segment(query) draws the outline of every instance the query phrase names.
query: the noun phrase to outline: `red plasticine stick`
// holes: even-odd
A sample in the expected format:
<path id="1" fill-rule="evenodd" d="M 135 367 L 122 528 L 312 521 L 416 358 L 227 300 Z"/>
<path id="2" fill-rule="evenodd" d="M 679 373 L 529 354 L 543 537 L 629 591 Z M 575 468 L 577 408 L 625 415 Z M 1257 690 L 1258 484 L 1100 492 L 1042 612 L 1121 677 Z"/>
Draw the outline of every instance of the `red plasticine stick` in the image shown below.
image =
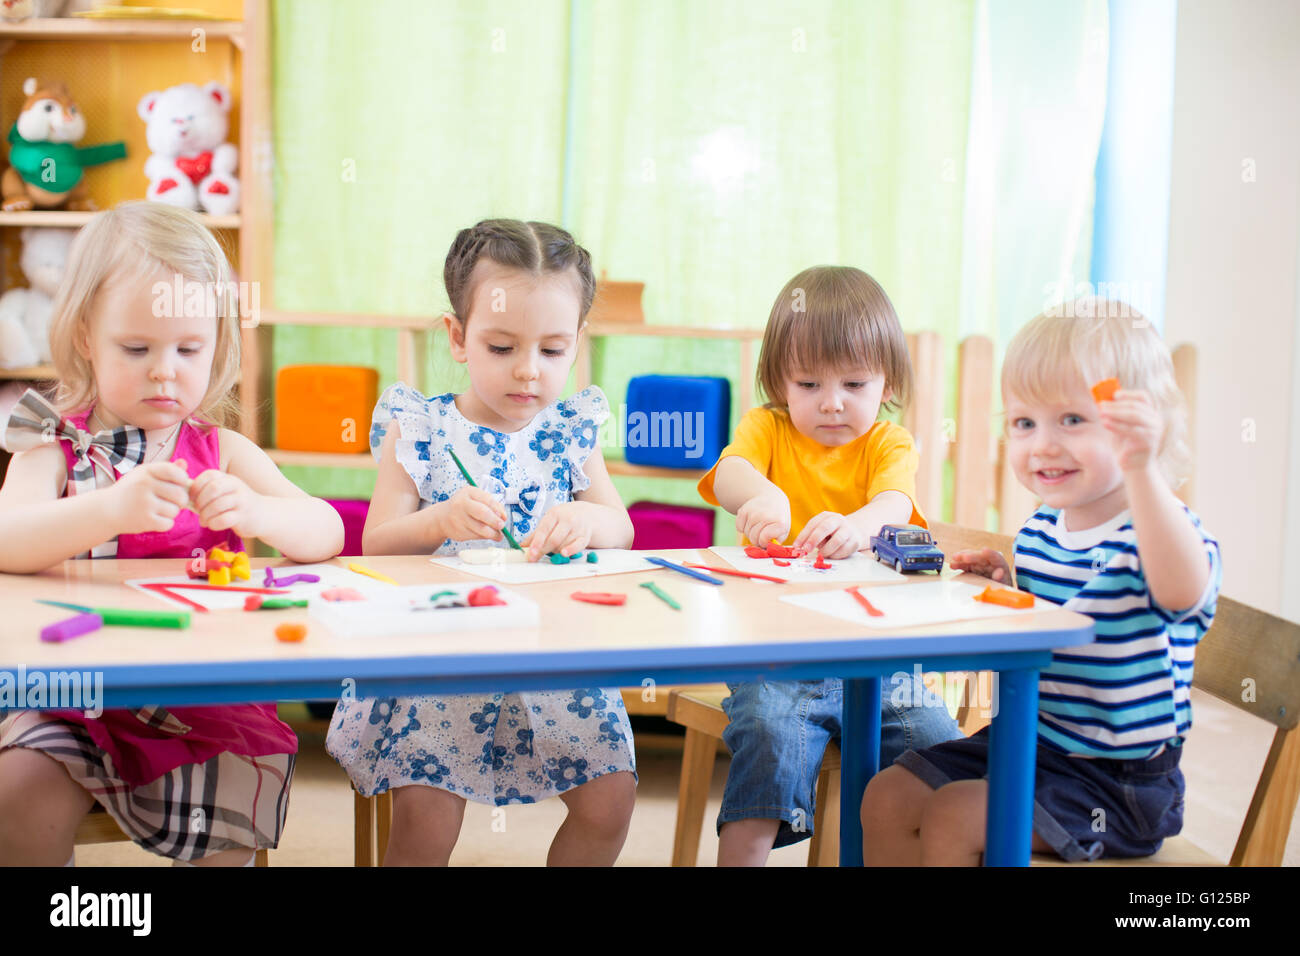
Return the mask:
<path id="1" fill-rule="evenodd" d="M 587 603 L 612 606 L 621 606 L 626 604 L 627 595 L 622 593 L 602 592 L 573 592 L 570 597 L 575 600 Z"/>
<path id="2" fill-rule="evenodd" d="M 787 583 L 784 579 L 778 577 L 741 571 L 733 569 L 716 567 L 700 564 L 684 563 L 685 567 L 715 572 L 716 573 L 760 580 L 764 580 L 782 584 Z"/>
<path id="3" fill-rule="evenodd" d="M 884 616 L 884 613 L 870 603 L 868 599 L 860 593 L 857 586 L 851 586 L 845 589 L 845 590 L 854 597 L 857 602 L 865 609 L 870 616 Z"/>
<path id="4" fill-rule="evenodd" d="M 160 583 L 145 583 L 142 587 L 160 594 L 168 598 L 188 606 L 200 612 L 206 612 L 209 610 L 205 606 L 172 591 L 171 587 L 176 586 Z"/>

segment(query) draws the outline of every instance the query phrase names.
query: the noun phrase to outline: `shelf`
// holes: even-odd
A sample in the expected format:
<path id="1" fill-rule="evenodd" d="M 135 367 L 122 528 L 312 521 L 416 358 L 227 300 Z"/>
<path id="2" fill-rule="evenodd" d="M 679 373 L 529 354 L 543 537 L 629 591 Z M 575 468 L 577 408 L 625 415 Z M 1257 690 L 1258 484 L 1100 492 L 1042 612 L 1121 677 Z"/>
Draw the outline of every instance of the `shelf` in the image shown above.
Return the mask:
<path id="1" fill-rule="evenodd" d="M 647 325 L 635 323 L 611 322 L 593 322 L 588 324 L 588 334 L 592 336 L 606 336 L 617 335 L 634 336 L 724 339 L 757 341 L 762 339 L 764 332 L 762 328 L 748 329 L 706 328 L 686 326 Z"/>
<path id="2" fill-rule="evenodd" d="M 0 380 L 55 380 L 57 376 L 54 367 L 50 365 L 41 365 L 41 366 L 0 369 Z"/>
<path id="3" fill-rule="evenodd" d="M 30 210 L 15 212 L 0 212 L 0 228 L 38 226 L 68 228 L 79 228 L 87 223 L 100 211 Z M 241 217 L 237 214 L 221 216 L 214 216 L 200 213 L 199 218 L 208 229 L 240 229 Z"/>
<path id="4" fill-rule="evenodd" d="M 173 40 L 191 42 L 194 30 L 203 30 L 206 39 L 225 39 L 239 44 L 243 39 L 243 25 L 242 21 L 164 19 L 158 20 L 132 19 L 80 18 L 70 17 L 37 19 L 0 24 L 0 40 L 49 41 L 80 40 L 116 40 L 152 41 Z"/>
<path id="5" fill-rule="evenodd" d="M 612 475 L 627 477 L 648 478 L 664 478 L 687 479 L 698 482 L 708 470 L 682 469 L 630 464 L 620 459 L 606 459 L 607 470 Z"/>
<path id="6" fill-rule="evenodd" d="M 309 467 L 329 467 L 376 470 L 378 464 L 369 452 L 352 454 L 299 451 L 269 448 L 265 452 L 278 465 Z"/>
<path id="7" fill-rule="evenodd" d="M 441 316 L 404 316 L 375 314 L 262 311 L 259 325 L 292 325 L 346 327 L 388 328 L 429 331 L 442 327 Z"/>

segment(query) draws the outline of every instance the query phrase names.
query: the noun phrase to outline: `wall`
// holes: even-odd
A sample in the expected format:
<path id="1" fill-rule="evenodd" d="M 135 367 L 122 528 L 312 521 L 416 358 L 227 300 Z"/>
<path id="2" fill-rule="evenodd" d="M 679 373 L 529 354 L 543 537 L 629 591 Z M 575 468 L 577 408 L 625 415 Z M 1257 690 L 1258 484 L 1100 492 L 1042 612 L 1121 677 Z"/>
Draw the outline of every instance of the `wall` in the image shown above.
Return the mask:
<path id="1" fill-rule="evenodd" d="M 1178 6 L 1166 333 L 1170 345 L 1189 340 L 1199 346 L 1200 368 L 1197 400 L 1195 509 L 1221 543 L 1225 561 L 1224 594 L 1267 610 L 1281 611 L 1284 589 L 1294 590 L 1299 563 L 1296 476 L 1291 469 L 1297 359 L 1297 275 L 1300 234 L 1300 5 L 1288 0 L 1258 0 L 1247 5 L 1218 0 L 1184 0 Z M 1290 596 L 1286 607 L 1296 615 L 1296 599 Z"/>

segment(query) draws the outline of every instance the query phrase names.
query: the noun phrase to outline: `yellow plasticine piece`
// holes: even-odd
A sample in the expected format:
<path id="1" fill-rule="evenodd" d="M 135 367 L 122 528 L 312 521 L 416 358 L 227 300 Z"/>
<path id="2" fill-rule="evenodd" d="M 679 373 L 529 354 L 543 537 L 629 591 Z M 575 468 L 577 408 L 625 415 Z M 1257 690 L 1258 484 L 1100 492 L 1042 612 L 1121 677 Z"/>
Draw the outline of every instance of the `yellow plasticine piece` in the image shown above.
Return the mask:
<path id="1" fill-rule="evenodd" d="M 231 582 L 231 570 L 228 566 L 209 570 L 208 575 L 208 583 L 212 585 L 228 586 Z"/>
<path id="2" fill-rule="evenodd" d="M 249 558 L 246 552 L 240 551 L 235 554 L 231 566 L 231 573 L 234 578 L 242 580 L 251 580 L 251 572 Z"/>
<path id="3" fill-rule="evenodd" d="M 213 547 L 208 554 L 209 560 L 218 561 L 232 562 L 235 558 L 235 554 L 217 547 Z"/>

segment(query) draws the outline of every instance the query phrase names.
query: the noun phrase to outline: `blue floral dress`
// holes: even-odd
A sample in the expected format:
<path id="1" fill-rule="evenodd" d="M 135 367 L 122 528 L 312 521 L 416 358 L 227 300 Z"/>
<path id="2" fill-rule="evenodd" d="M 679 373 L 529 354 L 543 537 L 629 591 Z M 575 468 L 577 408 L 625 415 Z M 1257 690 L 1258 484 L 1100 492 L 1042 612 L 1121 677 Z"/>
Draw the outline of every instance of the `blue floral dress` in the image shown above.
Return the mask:
<path id="1" fill-rule="evenodd" d="M 606 773 L 636 770 L 630 723 L 618 688 L 586 688 L 577 690 L 508 692 L 462 695 L 345 699 L 338 702 L 327 738 L 327 750 L 347 772 L 358 792 L 368 796 L 411 784 L 437 787 L 476 802 L 498 805 L 532 802 L 559 794 Z M 445 449 L 451 446 L 479 486 L 505 503 L 511 529 L 517 538 L 529 533 L 546 510 L 590 486 L 582 467 L 596 445 L 598 428 L 610 415 L 605 395 L 594 385 L 543 410 L 519 432 L 504 433 L 467 421 L 456 407 L 452 393 L 429 398 L 401 383 L 387 388 L 376 406 L 370 436 L 371 451 L 378 457 L 388 425 L 395 420 L 401 431 L 394 452 L 419 491 L 423 507 L 449 498 L 466 483 Z M 448 556 L 463 548 L 499 546 L 495 541 L 445 542 L 434 553 Z"/>

